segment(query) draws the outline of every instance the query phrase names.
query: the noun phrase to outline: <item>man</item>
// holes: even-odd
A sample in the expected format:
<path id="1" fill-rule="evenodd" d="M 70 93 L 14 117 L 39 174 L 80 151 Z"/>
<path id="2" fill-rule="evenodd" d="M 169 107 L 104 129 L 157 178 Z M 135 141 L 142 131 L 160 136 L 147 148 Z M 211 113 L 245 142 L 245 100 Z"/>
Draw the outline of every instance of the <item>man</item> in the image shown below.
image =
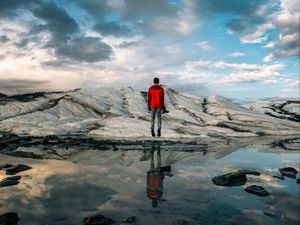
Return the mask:
<path id="1" fill-rule="evenodd" d="M 148 91 L 148 110 L 151 111 L 151 133 L 153 137 L 155 137 L 154 126 L 155 118 L 157 115 L 158 123 L 157 136 L 160 137 L 161 135 L 162 116 L 161 118 L 162 112 L 164 113 L 166 112 L 166 108 L 164 104 L 164 90 L 160 84 L 159 86 L 159 78 L 155 77 L 157 78 L 154 78 L 154 85 L 151 86 Z"/>

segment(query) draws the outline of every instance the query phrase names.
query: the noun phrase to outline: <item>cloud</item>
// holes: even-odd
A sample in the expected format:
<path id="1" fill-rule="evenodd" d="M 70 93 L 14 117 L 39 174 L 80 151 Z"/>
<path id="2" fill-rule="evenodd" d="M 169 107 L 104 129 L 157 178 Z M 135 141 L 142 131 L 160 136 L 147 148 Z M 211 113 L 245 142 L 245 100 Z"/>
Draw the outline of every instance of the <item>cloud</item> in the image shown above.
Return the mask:
<path id="1" fill-rule="evenodd" d="M 297 81 L 294 81 L 286 85 L 285 86 L 289 88 L 298 88 L 299 90 L 300 86 L 300 80 L 295 80 Z"/>
<path id="2" fill-rule="evenodd" d="M 47 30 L 52 34 L 53 39 L 51 44 L 54 45 L 58 44 L 63 41 L 64 42 L 68 40 L 72 34 L 73 34 L 79 31 L 79 29 L 78 25 L 74 19 L 67 13 L 67 11 L 62 8 L 58 7 L 55 3 L 50 2 L 41 6 L 33 11 L 34 16 L 44 21 L 46 25 L 42 25 L 38 27 L 39 29 L 42 27 Z"/>
<path id="3" fill-rule="evenodd" d="M 27 1 L 19 0 L 10 0 L 8 1 L 1 1 L 0 4 L 0 17 L 4 17 L 15 18 L 17 15 L 18 17 L 17 10 L 20 9 L 32 8 L 34 5 L 39 4 L 37 1 L 33 0 L 25 0 Z"/>
<path id="4" fill-rule="evenodd" d="M 242 63 L 238 64 L 234 63 L 229 63 L 222 61 L 215 61 L 217 62 L 210 61 L 201 60 L 197 61 L 191 61 L 186 64 L 186 69 L 189 71 L 193 71 L 217 69 L 228 69 L 230 70 L 229 74 L 219 80 L 220 83 L 239 83 L 252 82 L 256 82 L 273 79 L 281 75 L 279 71 L 284 68 L 285 65 L 279 63 L 275 64 L 268 65 L 250 64 Z"/>
<path id="5" fill-rule="evenodd" d="M 108 45 L 101 41 L 101 39 L 96 37 L 79 37 L 71 40 L 65 44 L 59 46 L 55 49 L 55 53 L 57 56 L 62 58 L 67 57 L 68 59 L 72 59 L 77 61 L 94 62 L 105 60 L 108 60 L 112 54 L 112 48 Z"/>
<path id="6" fill-rule="evenodd" d="M 101 34 L 101 35 L 106 36 L 114 36 L 118 37 L 129 36 L 127 37 L 133 36 L 133 33 L 129 27 L 125 25 L 112 21 L 110 22 L 98 22 L 93 28 Z"/>
<path id="7" fill-rule="evenodd" d="M 25 79 L 27 80 L 21 79 L 0 79 L 0 92 L 3 93 L 10 95 L 10 94 L 21 93 L 25 93 L 32 92 L 43 87 L 47 86 L 48 82 L 49 81 L 41 80 L 35 80 Z"/>
<path id="8" fill-rule="evenodd" d="M 209 41 L 203 41 L 201 42 L 194 43 L 201 49 L 206 50 L 214 50 L 215 48 L 214 47 L 210 45 Z"/>
<path id="9" fill-rule="evenodd" d="M 245 56 L 245 53 L 239 52 L 235 52 L 228 54 L 229 56 L 236 57 L 241 57 Z"/>
<path id="10" fill-rule="evenodd" d="M 279 70 L 283 68 L 285 66 L 284 65 L 279 63 L 270 65 L 249 64 L 243 63 L 238 64 L 232 63 L 227 63 L 223 61 L 215 61 L 217 62 L 202 60 L 198 60 L 200 61 L 193 61 L 187 62 L 186 67 L 188 70 L 199 69 L 213 69 L 217 68 L 224 69 L 243 70 L 261 70 L 266 69 L 275 70 Z"/>
<path id="11" fill-rule="evenodd" d="M 5 43 L 9 41 L 10 39 L 5 35 L 1 35 L 0 38 L 0 43 Z"/>

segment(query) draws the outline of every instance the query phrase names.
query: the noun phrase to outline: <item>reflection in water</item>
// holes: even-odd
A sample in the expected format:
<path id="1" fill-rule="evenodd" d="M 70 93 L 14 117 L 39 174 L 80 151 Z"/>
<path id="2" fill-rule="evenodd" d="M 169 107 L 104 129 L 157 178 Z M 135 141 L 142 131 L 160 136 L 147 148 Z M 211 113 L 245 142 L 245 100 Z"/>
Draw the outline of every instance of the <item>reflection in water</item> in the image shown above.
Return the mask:
<path id="1" fill-rule="evenodd" d="M 278 168 L 291 166 L 299 170 L 299 151 L 272 151 L 257 145 L 238 149 L 221 146 L 215 149 L 210 149 L 205 156 L 201 150 L 189 151 L 176 149 L 172 146 L 160 145 L 154 142 L 151 151 L 126 150 L 120 151 L 110 150 L 104 151 L 88 149 L 56 149 L 57 154 L 66 160 L 41 160 L 11 156 L 0 154 L 0 163 L 19 163 L 29 165 L 33 169 L 19 173 L 22 177 L 18 185 L 0 189 L 0 215 L 12 211 L 17 212 L 20 217 L 19 225 L 40 225 L 44 224 L 59 225 L 81 225 L 84 217 L 96 214 L 100 214 L 113 219 L 119 224 L 125 217 L 136 216 L 138 225 L 171 225 L 174 219 L 184 219 L 194 223 L 206 225 L 211 224 L 225 225 L 238 224 L 266 225 L 281 224 L 299 224 L 299 186 L 294 179 L 279 180 L 273 177 L 278 172 Z M 243 188 L 215 186 L 211 181 L 214 176 L 235 171 L 241 169 L 249 169 L 261 172 L 261 176 L 249 176 L 246 185 L 261 185 L 272 194 L 268 197 L 263 198 L 246 193 Z M 47 149 L 24 148 L 19 150 L 47 154 Z M 4 172 L 0 170 L 0 180 L 6 177 Z M 157 208 L 151 207 L 152 198 Z M 171 175 L 171 165 L 174 176 L 169 179 Z M 151 177 L 156 177 L 153 182 Z"/>
<path id="2" fill-rule="evenodd" d="M 161 155 L 160 144 L 158 143 L 153 143 L 152 148 L 150 152 L 150 169 L 147 173 L 147 195 L 152 201 L 152 207 L 154 208 L 158 206 L 158 202 L 161 198 L 163 193 L 163 183 L 165 176 L 165 175 L 170 176 L 171 176 L 171 166 L 169 165 L 162 167 L 161 164 Z M 157 157 L 156 164 L 154 158 L 155 152 Z"/>

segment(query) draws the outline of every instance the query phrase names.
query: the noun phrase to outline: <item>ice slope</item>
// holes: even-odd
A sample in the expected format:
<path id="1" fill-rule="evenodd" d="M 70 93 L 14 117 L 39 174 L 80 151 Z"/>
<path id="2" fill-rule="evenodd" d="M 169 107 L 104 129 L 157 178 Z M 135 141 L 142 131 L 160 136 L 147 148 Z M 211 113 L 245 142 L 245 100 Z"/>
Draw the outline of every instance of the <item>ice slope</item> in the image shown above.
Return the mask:
<path id="1" fill-rule="evenodd" d="M 146 94 L 129 87 L 119 89 L 104 87 L 100 88 L 89 88 L 77 89 L 65 92 L 34 93 L 30 94 L 4 97 L 0 98 L 0 132 L 9 132 L 21 135 L 44 136 L 53 134 L 60 135 L 83 135 L 107 138 L 148 138 L 150 133 L 150 115 L 147 109 Z M 178 92 L 165 86 L 165 96 L 166 106 L 170 112 L 163 115 L 163 129 L 162 134 L 163 138 L 188 138 L 213 136 L 214 137 L 243 137 L 267 135 L 282 135 L 299 134 L 299 123 L 294 121 L 272 117 L 261 112 L 257 112 L 233 103 L 220 96 L 212 96 L 206 99 Z"/>

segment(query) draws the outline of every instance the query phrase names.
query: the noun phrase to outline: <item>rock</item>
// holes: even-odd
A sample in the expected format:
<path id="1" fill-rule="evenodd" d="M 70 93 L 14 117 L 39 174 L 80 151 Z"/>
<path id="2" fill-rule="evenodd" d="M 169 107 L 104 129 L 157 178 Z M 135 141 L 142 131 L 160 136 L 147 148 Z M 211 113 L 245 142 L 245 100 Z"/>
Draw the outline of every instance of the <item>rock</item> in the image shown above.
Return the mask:
<path id="1" fill-rule="evenodd" d="M 14 165 L 10 164 L 6 164 L 8 163 L 4 164 L 0 164 L 0 170 L 5 169 L 9 167 L 11 167 Z"/>
<path id="2" fill-rule="evenodd" d="M 296 179 L 296 175 L 298 172 L 295 168 L 291 167 L 286 167 L 284 168 L 280 168 L 279 170 L 282 176 L 288 177 L 294 179 Z"/>
<path id="3" fill-rule="evenodd" d="M 247 180 L 246 173 L 237 171 L 237 172 L 230 173 L 214 177 L 212 180 L 213 183 L 220 186 L 241 186 L 245 184 Z"/>
<path id="4" fill-rule="evenodd" d="M 20 180 L 21 178 L 21 176 L 10 176 L 12 177 L 7 177 L 2 180 L 2 181 L 11 180 Z"/>
<path id="5" fill-rule="evenodd" d="M 255 185 L 252 185 L 245 188 L 245 190 L 246 192 L 260 196 L 264 196 L 263 197 L 270 195 L 263 187 Z"/>
<path id="6" fill-rule="evenodd" d="M 296 174 L 299 172 L 294 168 L 292 167 L 283 167 L 285 168 L 280 168 L 279 171 L 282 172 L 288 172 Z"/>
<path id="7" fill-rule="evenodd" d="M 284 180 L 284 176 L 280 175 L 282 176 L 276 175 L 275 175 L 272 177 L 282 180 Z"/>
<path id="8" fill-rule="evenodd" d="M 84 224 L 85 225 L 107 225 L 114 224 L 115 222 L 114 220 L 101 215 L 94 215 L 96 216 L 91 216 L 87 217 L 83 220 Z"/>
<path id="9" fill-rule="evenodd" d="M 9 212 L 7 213 L 6 213 L 2 215 L 0 215 L 0 225 L 17 225 L 19 220 L 18 214 L 13 212 Z"/>
<path id="10" fill-rule="evenodd" d="M 296 181 L 299 185 L 300 183 L 300 179 L 299 177 Z"/>
<path id="11" fill-rule="evenodd" d="M 201 225 L 199 224 L 195 224 L 185 220 L 181 219 L 177 219 L 173 221 L 172 224 L 173 225 Z"/>
<path id="12" fill-rule="evenodd" d="M 13 175 L 17 173 L 22 172 L 33 168 L 31 167 L 26 165 L 20 164 L 16 164 L 18 165 L 14 165 L 10 167 L 5 168 L 6 174 L 7 175 Z"/>
<path id="13" fill-rule="evenodd" d="M 4 180 L 0 181 L 0 187 L 4 187 L 9 186 L 16 185 L 20 182 L 17 180 Z"/>
<path id="14" fill-rule="evenodd" d="M 265 210 L 264 209 L 263 214 L 270 217 L 278 217 L 278 213 L 277 215 L 276 212 L 269 210 Z"/>
<path id="15" fill-rule="evenodd" d="M 296 179 L 296 175 L 294 173 L 288 172 L 281 172 L 282 176 L 288 177 L 292 179 Z"/>
<path id="16" fill-rule="evenodd" d="M 244 169 L 240 170 L 237 171 L 243 173 L 244 173 L 248 175 L 253 175 L 260 176 L 260 172 L 250 170 Z"/>
<path id="17" fill-rule="evenodd" d="M 134 225 L 134 223 L 136 219 L 136 217 L 134 216 L 130 216 L 132 217 L 129 217 L 123 220 L 121 224 L 122 225 Z"/>

